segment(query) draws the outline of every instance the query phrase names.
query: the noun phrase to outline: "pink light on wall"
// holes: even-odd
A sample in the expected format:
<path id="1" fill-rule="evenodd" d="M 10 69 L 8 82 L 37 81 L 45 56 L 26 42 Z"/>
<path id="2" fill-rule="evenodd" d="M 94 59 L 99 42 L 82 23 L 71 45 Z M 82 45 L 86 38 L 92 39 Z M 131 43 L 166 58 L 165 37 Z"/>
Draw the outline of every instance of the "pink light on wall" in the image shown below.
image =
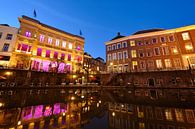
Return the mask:
<path id="1" fill-rule="evenodd" d="M 28 120 L 32 118 L 32 108 L 33 110 L 32 106 L 28 107 L 25 107 L 22 111 L 22 120 Z"/>
<path id="2" fill-rule="evenodd" d="M 60 113 L 60 103 L 56 103 L 54 106 L 53 114 L 55 115 Z"/>
<path id="3" fill-rule="evenodd" d="M 58 72 L 60 73 L 64 73 L 64 69 L 65 65 L 64 63 L 60 63 L 59 65 Z"/>
<path id="4" fill-rule="evenodd" d="M 64 60 L 65 58 L 65 54 L 63 52 L 61 55 L 61 59 Z"/>
<path id="5" fill-rule="evenodd" d="M 50 58 L 50 55 L 51 51 L 50 50 L 46 50 L 46 57 Z"/>
<path id="6" fill-rule="evenodd" d="M 68 61 L 71 61 L 71 54 L 68 54 Z"/>
<path id="7" fill-rule="evenodd" d="M 58 57 L 58 52 L 54 52 L 54 58 L 57 59 Z"/>
<path id="8" fill-rule="evenodd" d="M 25 33 L 26 38 L 27 37 L 31 37 L 31 32 L 27 31 Z"/>
<path id="9" fill-rule="evenodd" d="M 52 115 L 52 107 L 51 106 L 47 106 L 45 107 L 44 116 L 48 116 Z"/>
<path id="10" fill-rule="evenodd" d="M 35 120 L 37 118 L 39 118 L 43 116 L 43 105 L 38 105 L 40 106 L 35 106 L 34 110 L 35 108 L 34 116 Z"/>
<path id="11" fill-rule="evenodd" d="M 77 50 L 81 50 L 80 45 L 79 47 L 78 45 Z"/>
<path id="12" fill-rule="evenodd" d="M 41 56 L 42 54 L 42 48 L 37 48 L 37 56 Z"/>
<path id="13" fill-rule="evenodd" d="M 28 45 L 24 44 L 22 44 L 22 48 L 21 51 L 25 51 L 26 52 L 28 48 Z"/>

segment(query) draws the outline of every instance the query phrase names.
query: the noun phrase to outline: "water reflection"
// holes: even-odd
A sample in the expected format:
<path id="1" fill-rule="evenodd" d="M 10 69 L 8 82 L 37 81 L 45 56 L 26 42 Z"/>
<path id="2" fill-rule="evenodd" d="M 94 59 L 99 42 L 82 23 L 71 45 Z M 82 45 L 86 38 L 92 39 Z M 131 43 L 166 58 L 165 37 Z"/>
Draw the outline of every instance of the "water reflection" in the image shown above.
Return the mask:
<path id="1" fill-rule="evenodd" d="M 167 90 L 163 89 L 157 90 L 102 90 L 100 91 L 84 89 L 73 89 L 63 90 L 65 89 L 47 90 L 45 89 L 39 90 L 28 89 L 23 91 L 16 91 L 12 90 L 12 94 L 8 91 L 1 91 L 0 100 L 0 128 L 9 129 L 51 129 L 55 128 L 74 129 L 146 129 L 194 129 L 195 127 L 194 91 L 193 89 L 189 90 Z M 101 127 L 100 125 L 106 125 Z"/>

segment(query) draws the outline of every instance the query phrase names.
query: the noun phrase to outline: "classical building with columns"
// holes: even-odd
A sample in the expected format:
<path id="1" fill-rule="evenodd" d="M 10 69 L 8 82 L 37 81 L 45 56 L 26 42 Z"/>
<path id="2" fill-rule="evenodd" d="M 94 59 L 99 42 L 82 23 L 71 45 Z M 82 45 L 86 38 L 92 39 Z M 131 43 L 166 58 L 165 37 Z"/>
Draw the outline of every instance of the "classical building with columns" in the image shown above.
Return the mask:
<path id="1" fill-rule="evenodd" d="M 10 60 L 10 66 L 13 67 L 24 69 L 29 69 L 37 71 L 42 71 L 46 72 L 51 71 L 56 71 L 62 73 L 75 72 L 82 69 L 83 58 L 84 52 L 84 38 L 64 31 L 45 24 L 35 19 L 25 16 L 21 16 L 23 17 L 19 17 L 20 26 L 18 35 L 17 36 L 15 47 L 15 50 Z"/>
<path id="2" fill-rule="evenodd" d="M 112 40 L 105 43 L 106 47 L 106 55 L 107 71 L 112 72 L 139 72 L 143 71 L 176 70 L 182 70 L 191 68 L 195 68 L 195 25 L 189 25 L 191 26 L 186 26 L 178 28 L 165 30 L 163 29 L 154 29 L 139 31 L 129 36 L 121 36 L 119 32 L 117 37 L 113 38 Z"/>

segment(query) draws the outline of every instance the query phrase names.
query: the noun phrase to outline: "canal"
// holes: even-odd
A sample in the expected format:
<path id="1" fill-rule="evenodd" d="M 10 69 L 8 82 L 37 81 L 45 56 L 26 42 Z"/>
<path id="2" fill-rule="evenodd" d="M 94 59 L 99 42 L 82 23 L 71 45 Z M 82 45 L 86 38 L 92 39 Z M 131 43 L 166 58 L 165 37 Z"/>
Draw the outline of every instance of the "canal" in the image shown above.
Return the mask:
<path id="1" fill-rule="evenodd" d="M 8 89 L 0 88 L 0 128 L 3 129 L 195 129 L 195 89 L 169 89 L 165 88 L 153 89 L 112 88 L 73 88 L 69 88 L 48 88 L 36 89 L 32 88 L 22 89 Z"/>

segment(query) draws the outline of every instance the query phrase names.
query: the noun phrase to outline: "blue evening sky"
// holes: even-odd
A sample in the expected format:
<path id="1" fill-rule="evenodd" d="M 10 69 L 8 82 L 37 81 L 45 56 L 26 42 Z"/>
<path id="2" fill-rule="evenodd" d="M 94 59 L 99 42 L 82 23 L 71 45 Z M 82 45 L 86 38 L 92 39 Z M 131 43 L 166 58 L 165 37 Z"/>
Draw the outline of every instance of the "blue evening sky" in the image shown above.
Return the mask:
<path id="1" fill-rule="evenodd" d="M 104 43 L 116 36 L 117 32 L 121 32 L 122 35 L 129 35 L 139 30 L 155 28 L 163 28 L 167 29 L 172 28 L 193 24 L 195 24 L 195 0 L 10 0 L 8 1 L 4 0 L 0 0 L 1 5 L 0 12 L 0 23 L 6 23 L 12 26 L 19 27 L 19 23 L 17 17 L 24 15 L 28 16 L 33 17 L 33 10 L 36 9 L 37 15 L 37 19 L 44 23 L 55 27 L 71 33 L 79 35 L 79 31 L 81 30 L 85 39 L 85 51 L 89 52 L 94 58 L 99 56 L 105 58 L 105 47 Z"/>

